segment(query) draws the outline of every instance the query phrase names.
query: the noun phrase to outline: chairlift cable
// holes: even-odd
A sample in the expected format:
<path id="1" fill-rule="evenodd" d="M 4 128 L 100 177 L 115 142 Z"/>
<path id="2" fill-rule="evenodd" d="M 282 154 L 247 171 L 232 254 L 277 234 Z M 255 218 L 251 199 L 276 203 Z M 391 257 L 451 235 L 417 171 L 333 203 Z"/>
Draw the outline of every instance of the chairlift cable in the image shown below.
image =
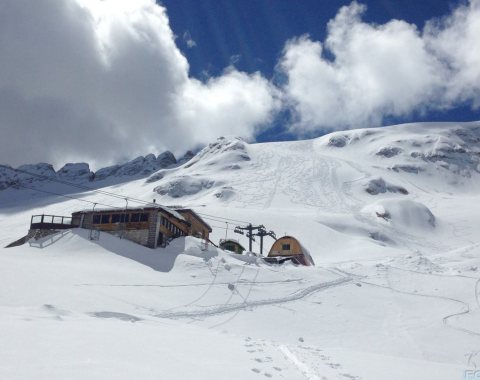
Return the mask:
<path id="1" fill-rule="evenodd" d="M 5 165 L 0 165 L 0 167 L 17 172 L 25 174 L 46 180 L 62 184 L 80 189 L 89 191 L 104 195 L 110 196 L 121 199 L 125 200 L 127 198 L 134 202 L 147 204 L 151 204 L 151 202 L 138 199 L 131 197 L 125 197 L 125 195 L 118 194 L 111 192 L 103 190 L 93 188 L 85 185 L 73 183 L 68 181 L 62 180 L 56 178 L 52 178 L 47 176 L 36 173 L 34 173 L 20 169 L 15 169 Z"/>
<path id="2" fill-rule="evenodd" d="M 236 222 L 244 224 L 248 224 L 251 222 L 229 218 L 222 217 L 209 214 L 199 212 L 195 212 L 198 214 L 202 216 L 209 217 L 218 218 L 216 219 L 221 219 L 224 221 L 229 221 Z"/>
<path id="3" fill-rule="evenodd" d="M 108 207 L 114 208 L 121 209 L 120 207 L 110 205 L 101 203 L 99 202 L 95 202 L 75 197 L 45 190 L 41 190 L 36 188 L 32 188 L 21 184 L 15 184 L 26 189 L 44 193 L 52 195 L 60 196 L 68 199 L 75 200 L 92 204 L 96 205 L 96 204 Z"/>
<path id="4" fill-rule="evenodd" d="M 122 199 L 128 202 L 129 201 L 142 204 L 152 204 L 152 202 L 147 201 L 136 198 L 115 193 L 108 191 L 92 188 L 92 187 L 67 181 L 49 177 L 41 174 L 35 173 L 20 169 L 15 169 L 6 165 L 0 164 L 0 167 L 16 172 L 25 174 L 46 180 L 62 184 L 84 190 L 92 192 L 103 195 L 110 196 L 115 198 Z M 247 225 L 249 224 L 249 222 L 241 220 L 231 218 L 227 218 L 199 212 L 196 213 L 200 215 L 206 219 L 215 220 L 221 222 L 227 221 L 232 222 L 241 223 Z M 60 196 L 69 197 L 64 195 L 51 192 L 51 194 Z M 36 190 L 22 185 L 21 186 L 32 190 Z M 72 198 L 73 199 L 79 199 L 77 198 Z"/>
<path id="5" fill-rule="evenodd" d="M 203 219 L 210 220 L 216 222 L 224 223 L 227 221 L 220 219 L 222 218 L 215 218 L 209 217 L 202 215 L 201 215 Z M 229 223 L 231 223 L 230 221 Z"/>

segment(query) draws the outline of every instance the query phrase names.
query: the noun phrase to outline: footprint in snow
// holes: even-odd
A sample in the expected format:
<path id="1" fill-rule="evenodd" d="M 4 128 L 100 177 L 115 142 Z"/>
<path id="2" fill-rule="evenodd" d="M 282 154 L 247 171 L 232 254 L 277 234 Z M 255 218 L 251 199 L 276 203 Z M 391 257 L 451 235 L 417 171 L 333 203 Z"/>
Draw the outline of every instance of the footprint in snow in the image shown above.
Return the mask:
<path id="1" fill-rule="evenodd" d="M 342 376 L 351 380 L 358 380 L 362 379 L 360 377 L 349 374 L 339 374 Z"/>
<path id="2" fill-rule="evenodd" d="M 52 314 L 55 319 L 59 320 L 63 320 L 63 318 L 61 317 L 67 316 L 71 314 L 70 312 L 65 310 L 59 309 L 53 305 L 49 304 L 45 304 L 41 307 L 49 313 Z"/>
<path id="3" fill-rule="evenodd" d="M 112 318 L 133 323 L 136 322 L 144 320 L 133 315 L 123 313 L 106 311 L 101 311 L 103 312 L 94 312 L 86 313 L 89 315 L 93 317 L 100 318 Z"/>
<path id="4" fill-rule="evenodd" d="M 337 363 L 327 363 L 327 365 L 333 369 L 337 369 L 341 368 L 341 365 Z"/>

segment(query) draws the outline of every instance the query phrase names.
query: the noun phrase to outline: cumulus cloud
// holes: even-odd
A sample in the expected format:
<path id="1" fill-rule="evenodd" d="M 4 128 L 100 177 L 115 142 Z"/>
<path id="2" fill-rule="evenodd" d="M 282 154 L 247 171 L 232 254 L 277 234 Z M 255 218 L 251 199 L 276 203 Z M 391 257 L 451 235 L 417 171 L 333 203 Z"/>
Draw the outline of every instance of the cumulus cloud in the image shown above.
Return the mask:
<path id="1" fill-rule="evenodd" d="M 210 141 L 223 134 L 246 137 L 248 139 L 252 139 L 257 131 L 253 128 L 245 129 L 245 125 L 262 127 L 266 127 L 259 122 L 263 120 L 269 120 L 269 110 L 279 110 L 279 100 L 280 95 L 274 86 L 259 74 L 246 74 L 231 67 L 226 70 L 222 76 L 215 78 L 211 78 L 205 83 L 193 79 L 188 82 L 183 95 L 183 101 L 180 105 L 177 113 L 180 125 L 194 125 L 205 141 Z M 200 120 L 197 115 L 203 115 Z"/>
<path id="2" fill-rule="evenodd" d="M 314 41 L 307 35 L 287 42 L 278 69 L 286 76 L 286 83 L 283 87 L 289 105 L 294 110 L 295 122 L 292 128 L 298 132 L 311 132 L 321 128 L 338 129 L 379 125 L 386 116 L 400 117 L 433 109 L 447 109 L 464 102 L 470 102 L 474 108 L 479 106 L 480 70 L 480 52 L 478 42 L 480 24 L 479 1 L 475 0 L 469 4 L 458 7 L 451 15 L 440 20 L 431 20 L 421 32 L 416 26 L 400 20 L 392 20 L 382 25 L 370 24 L 363 21 L 361 17 L 366 10 L 365 6 L 355 2 L 341 8 L 335 18 L 329 22 L 327 37 L 324 43 Z"/>
<path id="3" fill-rule="evenodd" d="M 445 97 L 447 101 L 454 104 L 459 101 L 464 102 L 471 102 L 474 108 L 480 108 L 480 0 L 472 0 L 469 4 L 458 7 L 452 14 L 438 20 L 431 20 L 426 24 L 424 36 L 427 43 L 431 49 L 448 68 L 449 72 L 449 79 L 445 86 L 446 92 Z"/>
<path id="4" fill-rule="evenodd" d="M 443 19 L 430 20 L 422 30 L 404 21 L 392 20 L 382 25 L 366 23 L 361 18 L 367 7 L 356 2 L 341 8 L 335 18 L 329 22 L 325 41 L 314 41 L 308 36 L 295 37 L 287 43 L 278 64 L 278 70 L 285 78 L 284 84 L 276 86 L 260 74 L 237 71 L 233 65 L 238 57 L 232 57 L 232 64 L 221 75 L 200 81 L 189 76 L 189 64 L 178 48 L 164 8 L 153 0 L 37 0 L 33 2 L 3 0 L 0 10 L 0 162 L 16 166 L 25 163 L 45 161 L 59 165 L 69 161 L 88 161 L 97 166 L 132 158 L 137 155 L 169 149 L 177 153 L 208 142 L 220 135 L 237 135 L 252 139 L 263 127 L 268 127 L 279 111 L 291 110 L 294 117 L 291 129 L 299 134 L 318 132 L 326 128 L 337 129 L 380 125 L 385 117 L 398 117 L 468 104 L 475 108 L 480 107 L 480 0 L 459 6 Z M 187 32 L 183 40 L 192 47 L 194 42 Z"/>
<path id="5" fill-rule="evenodd" d="M 4 0 L 0 14 L 0 55 L 3 61 L 0 70 L 0 162 L 16 165 L 28 162 L 49 161 L 58 165 L 71 160 L 88 160 L 98 166 L 137 155 L 172 149 L 178 153 L 199 144 L 207 143 L 212 137 L 233 132 L 246 137 L 252 137 L 257 127 L 270 121 L 277 103 L 274 88 L 258 74 L 248 74 L 229 69 L 223 76 L 211 79 L 205 84 L 189 77 L 189 64 L 178 49 L 164 8 L 156 4 L 154 0 L 70 0 L 66 1 L 42 0 L 28 3 L 14 0 Z"/>

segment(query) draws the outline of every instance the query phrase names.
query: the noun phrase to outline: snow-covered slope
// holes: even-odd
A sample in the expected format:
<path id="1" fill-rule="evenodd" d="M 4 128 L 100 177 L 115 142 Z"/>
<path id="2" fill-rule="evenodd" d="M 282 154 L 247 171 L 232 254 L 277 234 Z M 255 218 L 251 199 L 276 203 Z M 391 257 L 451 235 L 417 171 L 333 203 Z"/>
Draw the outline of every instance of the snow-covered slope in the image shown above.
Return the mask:
<path id="1" fill-rule="evenodd" d="M 193 238 L 177 239 L 166 249 L 150 250 L 103 233 L 98 241 L 89 241 L 85 232 L 77 229 L 19 247 L 0 250 L 0 294 L 1 378 L 182 378 L 387 379 L 463 378 L 465 370 L 480 368 L 480 123 L 416 124 L 333 133 L 314 140 L 257 144 L 222 138 L 203 149 L 190 160 L 152 172 L 150 176 L 101 188 L 108 192 L 169 205 L 192 207 L 213 226 L 212 240 L 237 237 L 246 246 L 245 236 L 233 234 L 233 227 L 249 222 L 263 225 L 278 235 L 294 235 L 309 249 L 316 267 L 270 266 L 252 258 L 232 255 L 212 247 L 202 252 L 202 243 Z M 22 188 L 7 188 L 0 192 L 0 244 L 4 246 L 26 234 L 31 213 L 68 214 L 87 205 L 85 200 L 124 207 L 125 201 L 103 193 L 75 188 L 47 180 L 28 185 L 39 190 L 69 194 L 73 200 Z M 47 164 L 38 167 L 46 176 L 53 175 Z M 266 239 L 267 250 L 273 241 Z M 256 240 L 253 251 L 260 250 Z"/>

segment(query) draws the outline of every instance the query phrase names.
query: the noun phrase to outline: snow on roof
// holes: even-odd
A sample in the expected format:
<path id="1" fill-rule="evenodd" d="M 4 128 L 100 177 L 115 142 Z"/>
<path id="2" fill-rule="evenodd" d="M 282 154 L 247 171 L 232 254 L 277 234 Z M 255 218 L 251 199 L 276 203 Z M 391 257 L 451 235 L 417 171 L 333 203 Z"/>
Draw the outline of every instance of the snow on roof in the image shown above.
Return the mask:
<path id="1" fill-rule="evenodd" d="M 73 213 L 81 213 L 102 212 L 108 212 L 139 211 L 157 209 L 161 210 L 168 214 L 169 214 L 178 219 L 186 222 L 186 219 L 177 211 L 162 205 L 152 203 L 141 207 L 133 207 L 119 208 L 121 207 L 115 208 L 104 208 L 86 209 L 80 210 Z"/>
<path id="2" fill-rule="evenodd" d="M 227 243 L 233 243 L 239 245 L 242 249 L 246 250 L 245 249 L 241 243 L 238 240 L 234 239 L 229 238 L 225 239 L 220 239 L 220 240 L 219 244 L 221 245 Z"/>
<path id="3" fill-rule="evenodd" d="M 309 260 L 312 265 L 315 265 L 315 263 L 309 251 L 303 244 L 299 242 L 299 244 L 303 253 L 304 256 Z"/>
<path id="4" fill-rule="evenodd" d="M 190 208 L 183 208 L 175 207 L 175 210 L 179 212 L 180 213 L 184 212 L 185 213 L 190 213 L 196 217 L 197 219 L 198 220 L 208 228 L 211 233 L 212 231 L 212 229 L 210 225 L 199 215 L 192 209 Z"/>

